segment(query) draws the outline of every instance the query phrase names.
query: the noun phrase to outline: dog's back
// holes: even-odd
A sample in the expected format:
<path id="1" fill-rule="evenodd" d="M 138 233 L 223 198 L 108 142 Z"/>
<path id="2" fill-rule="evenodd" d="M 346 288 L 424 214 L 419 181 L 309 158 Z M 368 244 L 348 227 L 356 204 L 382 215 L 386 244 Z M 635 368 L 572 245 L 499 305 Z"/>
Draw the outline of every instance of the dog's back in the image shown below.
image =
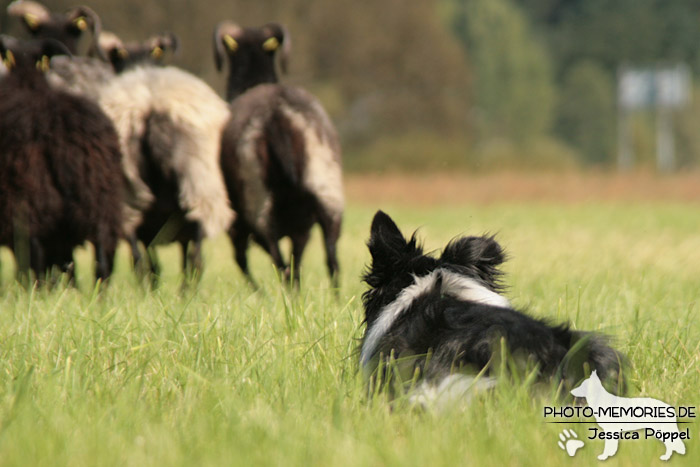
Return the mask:
<path id="1" fill-rule="evenodd" d="M 537 369 L 540 378 L 566 382 L 569 387 L 583 378 L 585 367 L 597 370 L 603 378 L 616 378 L 620 375 L 622 357 L 598 334 L 572 331 L 566 325 L 554 326 L 514 309 L 500 291 L 498 266 L 504 261 L 504 253 L 492 237 L 467 237 L 450 242 L 439 259 L 424 254 L 414 239 L 406 240 L 390 218 L 379 211 L 373 222 L 369 246 L 373 261 L 364 279 L 371 287 L 364 295 L 367 328 L 362 344 L 361 363 L 366 375 L 374 375 L 384 382 L 392 378 L 400 382 L 413 381 L 417 377 L 437 388 L 442 386 L 445 379 L 456 373 L 490 375 L 497 359 L 509 358 L 525 370 Z M 461 380 L 457 387 L 465 387 Z"/>

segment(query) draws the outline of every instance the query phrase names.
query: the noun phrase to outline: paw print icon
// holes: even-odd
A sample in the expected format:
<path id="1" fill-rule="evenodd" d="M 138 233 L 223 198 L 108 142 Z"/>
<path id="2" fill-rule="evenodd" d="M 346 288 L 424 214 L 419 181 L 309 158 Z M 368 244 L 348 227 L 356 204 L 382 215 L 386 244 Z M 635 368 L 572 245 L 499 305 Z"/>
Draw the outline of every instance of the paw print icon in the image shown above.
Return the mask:
<path id="1" fill-rule="evenodd" d="M 564 429 L 559 435 L 558 446 L 563 450 L 565 450 L 570 457 L 573 457 L 580 448 L 584 446 L 584 442 L 578 439 L 578 437 L 574 430 Z"/>

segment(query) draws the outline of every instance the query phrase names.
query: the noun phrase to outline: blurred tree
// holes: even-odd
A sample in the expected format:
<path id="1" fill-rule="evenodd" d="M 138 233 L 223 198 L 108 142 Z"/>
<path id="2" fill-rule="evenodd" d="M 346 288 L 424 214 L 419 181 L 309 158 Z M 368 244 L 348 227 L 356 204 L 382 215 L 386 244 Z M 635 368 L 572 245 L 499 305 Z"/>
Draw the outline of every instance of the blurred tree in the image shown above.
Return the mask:
<path id="1" fill-rule="evenodd" d="M 469 71 L 464 57 L 456 40 L 442 24 L 436 12 L 437 1 L 386 0 L 381 2 L 370 0 L 342 0 L 333 3 L 331 15 L 328 2 L 295 0 L 300 3 L 313 5 L 297 29 L 307 29 L 306 40 L 313 39 L 306 46 L 305 56 L 319 81 L 333 81 L 348 112 L 342 119 L 343 127 L 356 133 L 357 137 L 366 129 L 388 133 L 402 132 L 409 128 L 420 128 L 445 134 L 455 131 L 466 132 L 469 89 Z"/>
<path id="2" fill-rule="evenodd" d="M 504 137 L 516 140 L 524 140 L 543 135 L 550 130 L 555 94 L 551 73 L 551 65 L 546 51 L 535 38 L 522 12 L 509 0 L 449 0 L 451 4 L 450 16 L 453 29 L 464 45 L 473 67 L 475 112 L 476 125 L 482 137 Z"/>
<path id="3" fill-rule="evenodd" d="M 555 125 L 557 133 L 580 150 L 587 163 L 602 164 L 614 160 L 616 115 L 615 96 L 615 88 L 610 76 L 606 71 L 594 62 L 582 61 L 571 67 L 564 76 L 557 111 L 557 119 Z"/>
<path id="4" fill-rule="evenodd" d="M 700 126 L 700 99 L 695 98 L 689 107 L 682 110 L 674 117 L 676 136 L 676 150 L 678 167 L 698 166 L 700 163 L 700 138 L 698 137 Z M 700 86 L 695 86 L 694 93 L 696 96 L 700 95 Z"/>
<path id="5" fill-rule="evenodd" d="M 527 10 L 537 27 L 541 28 L 554 55 L 560 77 L 572 65 L 582 60 L 599 61 L 610 73 L 614 73 L 620 63 L 647 63 L 659 61 L 684 61 L 692 65 L 695 71 L 700 71 L 700 49 L 696 46 L 700 41 L 700 29 L 698 23 L 700 16 L 700 1 L 695 0 L 515 0 Z"/>
<path id="6" fill-rule="evenodd" d="M 604 154 L 608 154 L 607 161 L 612 162 L 614 154 L 611 131 L 614 125 L 614 85 L 618 68 L 623 64 L 649 66 L 662 63 L 686 62 L 696 73 L 700 72 L 700 27 L 700 0 L 515 0 L 525 9 L 545 40 L 554 59 L 557 79 L 561 88 L 561 101 L 558 107 L 555 127 L 557 135 L 578 148 L 589 162 L 595 162 Z M 688 126 L 684 123 L 679 149 L 700 147 L 700 142 L 692 143 Z M 686 112 L 683 117 L 690 120 L 692 113 Z M 644 131 L 654 134 L 653 125 Z"/>

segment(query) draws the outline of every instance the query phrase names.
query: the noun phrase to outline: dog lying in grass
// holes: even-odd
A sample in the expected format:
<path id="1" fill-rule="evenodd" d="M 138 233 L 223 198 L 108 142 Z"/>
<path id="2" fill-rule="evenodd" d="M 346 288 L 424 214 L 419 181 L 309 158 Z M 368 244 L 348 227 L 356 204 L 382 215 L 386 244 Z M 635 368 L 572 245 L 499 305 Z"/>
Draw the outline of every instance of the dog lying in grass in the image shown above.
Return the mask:
<path id="1" fill-rule="evenodd" d="M 604 337 L 596 333 L 571 330 L 567 324 L 553 325 L 542 319 L 536 319 L 514 308 L 502 294 L 500 265 L 506 260 L 501 246 L 490 236 L 458 238 L 450 242 L 439 257 L 424 254 L 414 235 L 407 240 L 388 215 L 378 210 L 373 220 L 368 245 L 372 260 L 363 278 L 370 288 L 363 294 L 366 328 L 361 347 L 360 365 L 373 390 L 390 384 L 392 391 L 406 394 L 412 402 L 423 404 L 442 403 L 469 396 L 477 389 L 494 386 L 496 362 L 507 357 L 510 367 L 528 368 L 537 381 L 551 380 L 570 389 L 595 369 L 601 380 L 614 382 L 622 388 L 622 355 L 608 345 Z"/>

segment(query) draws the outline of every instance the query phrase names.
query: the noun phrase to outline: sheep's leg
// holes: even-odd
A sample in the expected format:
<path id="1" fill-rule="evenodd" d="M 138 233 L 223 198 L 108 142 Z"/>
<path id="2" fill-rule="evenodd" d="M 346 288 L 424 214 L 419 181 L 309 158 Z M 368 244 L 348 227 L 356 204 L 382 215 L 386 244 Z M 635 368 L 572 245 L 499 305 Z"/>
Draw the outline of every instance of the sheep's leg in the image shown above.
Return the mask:
<path id="1" fill-rule="evenodd" d="M 190 242 L 187 241 L 181 242 L 183 257 L 183 271 L 185 274 L 185 279 L 187 282 L 198 281 L 201 277 L 203 267 L 202 252 L 203 230 L 200 223 L 196 223 L 194 239 Z"/>
<path id="2" fill-rule="evenodd" d="M 273 263 L 281 274 L 282 274 L 285 281 L 290 281 L 290 271 L 288 267 L 285 263 L 282 257 L 279 247 L 278 242 L 275 240 L 268 239 L 265 243 L 267 252 L 272 257 Z"/>
<path id="3" fill-rule="evenodd" d="M 180 243 L 182 255 L 182 268 L 183 276 L 181 286 L 181 292 L 184 292 L 195 279 L 196 273 L 191 263 L 189 255 L 192 248 L 190 248 L 190 242 L 187 240 L 181 240 Z"/>
<path id="4" fill-rule="evenodd" d="M 96 260 L 95 279 L 96 281 L 105 279 L 109 275 L 107 271 L 106 272 L 107 266 L 107 255 L 104 247 L 102 242 L 98 242 L 95 249 Z"/>
<path id="5" fill-rule="evenodd" d="M 95 279 L 104 282 L 108 279 L 112 272 L 114 263 L 114 257 L 116 249 L 116 245 L 105 246 L 103 242 L 98 242 L 96 249 L 97 264 L 96 269 Z"/>
<path id="6" fill-rule="evenodd" d="M 129 243 L 132 255 L 133 266 L 134 272 L 139 280 L 142 281 L 146 274 L 146 266 L 144 263 L 145 261 L 139 247 L 139 243 L 137 238 L 135 234 L 129 235 Z"/>
<path id="7" fill-rule="evenodd" d="M 339 287 L 339 281 L 338 274 L 339 268 L 336 247 L 337 241 L 340 235 L 341 223 L 341 219 L 339 215 L 335 219 L 331 216 L 324 212 L 321 212 L 319 216 L 320 222 L 324 237 L 324 241 L 328 271 L 332 282 L 332 286 L 337 290 Z"/>
<path id="8" fill-rule="evenodd" d="M 234 249 L 235 259 L 239 267 L 251 285 L 257 289 L 257 285 L 253 279 L 248 268 L 247 251 L 249 245 L 250 231 L 239 222 L 234 222 L 234 225 L 230 228 L 229 233 Z"/>
<path id="9" fill-rule="evenodd" d="M 150 278 L 152 290 L 158 288 L 160 280 L 161 269 L 156 250 L 154 246 L 149 246 L 145 249 L 149 260 L 150 268 Z"/>
<path id="10" fill-rule="evenodd" d="M 46 253 L 42 244 L 35 236 L 30 239 L 30 267 L 34 272 L 37 284 L 42 285 L 46 282 Z"/>
<path id="11" fill-rule="evenodd" d="M 291 257 L 293 281 L 296 287 L 299 287 L 300 283 L 300 265 L 302 256 L 310 237 L 310 230 L 303 233 L 294 235 L 292 237 L 292 259 Z"/>
<path id="12" fill-rule="evenodd" d="M 98 231 L 98 239 L 95 246 L 96 261 L 95 278 L 103 283 L 109 278 L 113 270 L 118 238 L 118 230 L 113 226 L 102 225 Z"/>
<path id="13" fill-rule="evenodd" d="M 75 285 L 75 267 L 73 259 L 73 251 L 70 246 L 66 246 L 61 248 L 57 254 L 56 258 L 60 271 L 67 275 L 67 281 L 69 285 Z M 59 281 L 57 277 L 54 281 L 55 282 Z"/>
<path id="14" fill-rule="evenodd" d="M 273 261 L 273 263 L 277 269 L 283 276 L 285 280 L 289 280 L 290 276 L 290 272 L 282 257 L 277 240 L 271 235 L 261 235 L 258 233 L 254 233 L 254 237 L 256 242 L 263 247 L 263 248 L 270 256 Z"/>
<path id="15" fill-rule="evenodd" d="M 291 278 L 291 272 L 289 266 L 285 264 L 280 251 L 279 246 L 277 240 L 270 243 L 269 249 L 269 253 L 276 267 L 283 277 L 286 282 L 289 282 Z"/>

